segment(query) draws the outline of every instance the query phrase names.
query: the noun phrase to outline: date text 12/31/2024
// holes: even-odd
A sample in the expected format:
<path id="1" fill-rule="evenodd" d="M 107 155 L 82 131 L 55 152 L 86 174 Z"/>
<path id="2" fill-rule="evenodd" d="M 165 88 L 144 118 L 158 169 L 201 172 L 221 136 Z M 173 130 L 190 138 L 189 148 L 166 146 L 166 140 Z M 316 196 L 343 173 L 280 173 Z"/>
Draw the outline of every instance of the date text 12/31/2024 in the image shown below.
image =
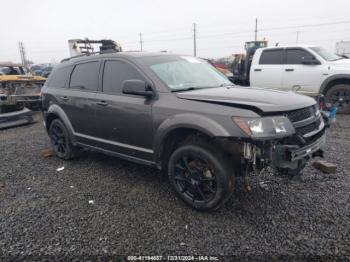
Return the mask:
<path id="1" fill-rule="evenodd" d="M 210 256 L 202 255 L 204 256 L 199 255 L 195 256 L 173 256 L 170 255 L 166 256 L 127 256 L 127 260 L 130 261 L 217 261 L 219 260 L 218 257 L 214 256 Z"/>

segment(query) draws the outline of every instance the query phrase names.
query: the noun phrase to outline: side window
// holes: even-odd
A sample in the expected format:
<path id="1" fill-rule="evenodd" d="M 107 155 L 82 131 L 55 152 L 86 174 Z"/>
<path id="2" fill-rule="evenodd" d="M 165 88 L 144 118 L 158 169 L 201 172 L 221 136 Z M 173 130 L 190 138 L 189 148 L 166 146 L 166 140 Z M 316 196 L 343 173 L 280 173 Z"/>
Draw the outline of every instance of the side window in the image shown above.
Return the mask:
<path id="1" fill-rule="evenodd" d="M 71 66 L 67 66 L 65 67 L 58 68 L 50 75 L 50 79 L 48 81 L 48 87 L 51 88 L 64 88 L 68 78 L 71 70 Z"/>
<path id="2" fill-rule="evenodd" d="M 103 92 L 106 93 L 118 94 L 122 94 L 122 85 L 125 80 L 141 80 L 145 81 L 144 77 L 136 70 L 133 66 L 126 62 L 118 60 L 112 60 L 110 61 L 106 61 L 105 64 L 103 78 Z"/>
<path id="3" fill-rule="evenodd" d="M 305 50 L 299 49 L 287 49 L 286 52 L 286 63 L 289 64 L 302 64 L 301 62 L 304 58 L 309 59 L 311 60 L 313 57 L 314 56 Z"/>
<path id="4" fill-rule="evenodd" d="M 95 62 L 90 62 L 79 64 L 76 65 L 72 73 L 70 83 L 70 88 L 74 88 L 83 90 L 96 91 L 97 91 L 98 87 L 99 68 L 99 64 L 101 64 L 97 61 L 93 61 Z"/>
<path id="5" fill-rule="evenodd" d="M 265 50 L 263 51 L 259 61 L 259 64 L 283 64 L 283 49 L 275 49 L 273 50 Z"/>

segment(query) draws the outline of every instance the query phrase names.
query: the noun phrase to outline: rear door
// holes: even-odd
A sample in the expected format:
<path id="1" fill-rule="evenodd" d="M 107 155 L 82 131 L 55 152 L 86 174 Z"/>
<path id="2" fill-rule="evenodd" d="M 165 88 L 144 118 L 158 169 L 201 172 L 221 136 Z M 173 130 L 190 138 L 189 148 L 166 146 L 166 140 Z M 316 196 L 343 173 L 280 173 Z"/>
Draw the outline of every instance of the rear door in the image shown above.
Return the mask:
<path id="1" fill-rule="evenodd" d="M 108 150 L 115 151 L 120 153 L 148 159 L 150 159 L 153 153 L 152 149 L 153 141 L 152 118 L 152 99 L 146 98 L 142 96 L 125 94 L 122 93 L 122 85 L 125 80 L 141 80 L 147 82 L 151 82 L 135 65 L 125 60 L 119 59 L 104 60 L 103 87 L 102 92 L 99 92 L 97 96 L 96 124 L 98 128 L 97 136 L 101 146 Z"/>
<path id="2" fill-rule="evenodd" d="M 322 68 L 323 68 L 321 64 L 317 65 L 308 65 L 302 64 L 302 60 L 305 59 L 309 60 L 316 59 L 312 54 L 305 49 L 301 48 L 286 48 L 286 63 L 283 69 L 283 90 L 296 90 L 300 89 L 299 92 L 312 95 L 312 94 L 317 95 L 321 81 L 323 71 Z"/>
<path id="3" fill-rule="evenodd" d="M 250 82 L 251 86 L 256 87 L 266 88 L 281 89 L 282 87 L 282 73 L 284 54 L 284 49 L 280 48 L 274 49 L 266 49 L 262 50 L 262 52 L 260 56 L 259 61 L 253 61 L 250 71 Z"/>
<path id="4" fill-rule="evenodd" d="M 85 135 L 94 135 L 95 131 L 94 123 L 95 119 L 95 113 L 96 95 L 99 84 L 100 60 L 95 60 L 93 61 L 83 62 L 75 65 L 71 74 L 69 84 L 69 89 L 66 95 L 60 97 L 61 100 L 65 107 L 64 110 L 69 118 L 70 120 L 76 136 L 81 138 Z"/>

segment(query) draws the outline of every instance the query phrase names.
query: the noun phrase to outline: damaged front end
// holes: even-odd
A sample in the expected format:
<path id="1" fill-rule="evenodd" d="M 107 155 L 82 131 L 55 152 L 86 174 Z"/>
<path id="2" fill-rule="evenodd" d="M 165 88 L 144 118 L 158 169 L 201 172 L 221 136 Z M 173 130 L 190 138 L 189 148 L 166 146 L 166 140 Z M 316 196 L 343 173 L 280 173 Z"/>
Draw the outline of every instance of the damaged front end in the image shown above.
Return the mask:
<path id="1" fill-rule="evenodd" d="M 241 160 L 241 172 L 243 176 L 250 170 L 260 170 L 267 166 L 270 166 L 280 173 L 284 173 L 293 176 L 300 174 L 309 159 L 318 156 L 323 157 L 323 152 L 321 148 L 326 142 L 325 133 L 326 125 L 322 116 L 316 106 L 312 106 L 305 108 L 283 113 L 283 116 L 274 117 L 270 117 L 271 121 L 271 125 L 265 124 L 265 127 L 258 124 L 248 126 L 236 119 L 235 121 L 246 133 L 249 132 L 253 136 L 252 132 L 257 131 L 264 128 L 276 133 L 276 136 L 264 137 L 258 135 L 254 138 L 243 141 L 231 141 L 231 148 L 239 149 Z M 282 117 L 289 120 L 283 123 Z"/>
<path id="2" fill-rule="evenodd" d="M 0 128 L 6 128 L 33 122 L 33 118 L 32 117 L 33 113 L 30 109 L 36 110 L 40 109 L 41 99 L 40 95 L 41 89 L 44 84 L 46 79 L 41 77 L 26 75 L 0 75 Z"/>

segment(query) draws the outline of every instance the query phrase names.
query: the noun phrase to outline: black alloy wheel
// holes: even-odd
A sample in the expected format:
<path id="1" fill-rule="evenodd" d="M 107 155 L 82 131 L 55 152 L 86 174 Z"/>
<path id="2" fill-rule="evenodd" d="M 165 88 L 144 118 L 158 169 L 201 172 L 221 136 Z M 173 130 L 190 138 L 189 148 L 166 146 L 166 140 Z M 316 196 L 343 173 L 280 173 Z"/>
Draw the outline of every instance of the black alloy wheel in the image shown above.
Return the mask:
<path id="1" fill-rule="evenodd" d="M 169 159 L 168 168 L 169 179 L 176 192 L 183 201 L 187 204 L 198 210 L 206 211 L 216 209 L 223 205 L 229 198 L 232 194 L 234 189 L 234 164 L 230 164 L 228 157 L 222 152 L 215 145 L 203 140 L 195 140 L 184 144 L 178 147 L 172 154 Z"/>
<path id="2" fill-rule="evenodd" d="M 66 128 L 60 119 L 56 119 L 52 121 L 52 122 L 49 129 L 49 135 L 53 149 L 58 157 L 64 159 L 70 159 L 74 157 L 75 155 L 75 151 L 76 151 L 75 147 L 71 144 L 69 134 Z"/>
<path id="3" fill-rule="evenodd" d="M 176 182 L 176 187 L 189 201 L 207 203 L 214 198 L 217 190 L 215 175 L 211 170 L 208 164 L 202 159 L 197 156 L 195 156 L 188 154 L 190 155 L 185 155 L 176 162 L 175 167 L 175 175 L 174 179 Z"/>

